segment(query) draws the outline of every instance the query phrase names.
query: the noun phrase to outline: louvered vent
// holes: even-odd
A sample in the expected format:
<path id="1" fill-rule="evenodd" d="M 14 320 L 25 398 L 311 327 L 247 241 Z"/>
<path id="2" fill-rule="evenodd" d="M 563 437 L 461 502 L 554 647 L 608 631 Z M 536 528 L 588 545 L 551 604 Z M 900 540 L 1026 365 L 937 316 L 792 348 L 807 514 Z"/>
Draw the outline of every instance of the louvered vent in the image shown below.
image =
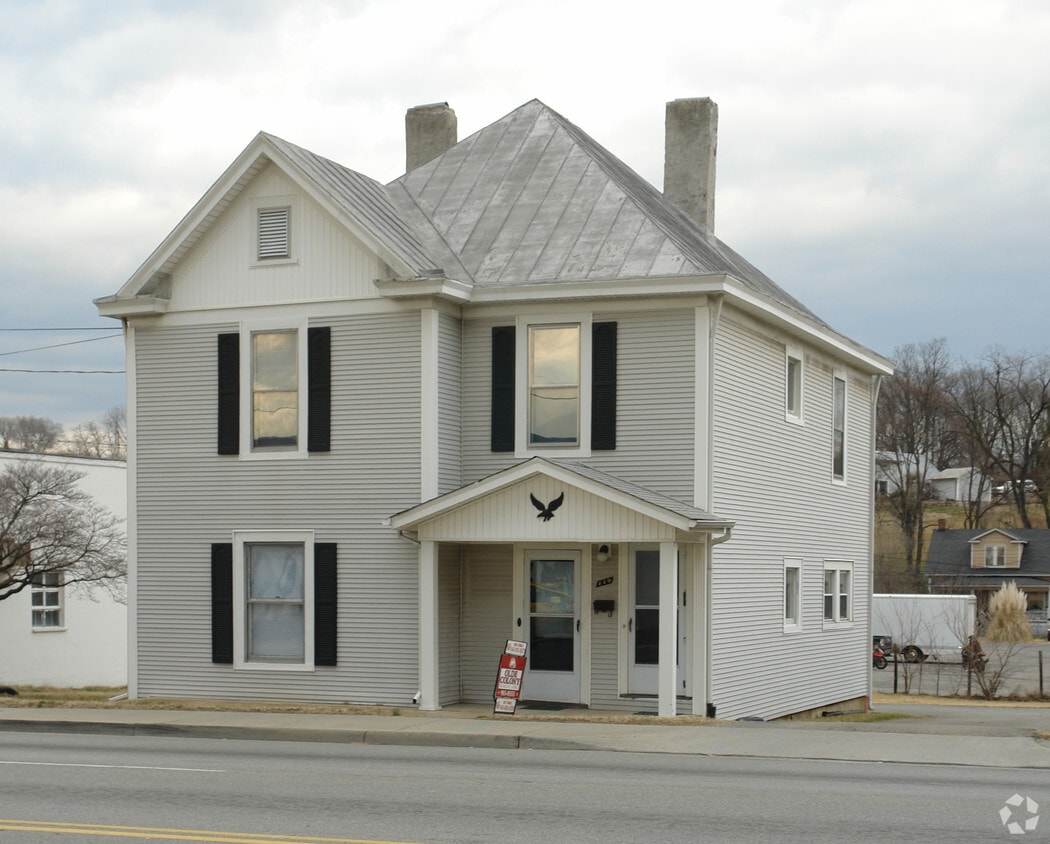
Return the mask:
<path id="1" fill-rule="evenodd" d="M 258 216 L 258 259 L 290 258 L 290 208 L 286 207 L 259 209 Z"/>

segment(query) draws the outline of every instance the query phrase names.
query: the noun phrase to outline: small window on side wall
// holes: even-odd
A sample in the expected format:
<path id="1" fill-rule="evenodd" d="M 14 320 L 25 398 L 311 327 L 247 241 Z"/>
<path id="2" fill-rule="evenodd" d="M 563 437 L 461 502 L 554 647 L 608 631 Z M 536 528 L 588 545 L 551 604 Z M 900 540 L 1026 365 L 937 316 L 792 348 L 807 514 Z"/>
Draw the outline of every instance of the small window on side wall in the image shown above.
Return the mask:
<path id="1" fill-rule="evenodd" d="M 792 421 L 802 421 L 802 396 L 803 370 L 801 354 L 789 351 L 786 358 L 786 374 L 785 393 L 786 399 L 785 410 L 787 418 Z"/>
<path id="2" fill-rule="evenodd" d="M 63 589 L 64 581 L 62 572 L 58 571 L 36 573 L 32 578 L 31 588 L 32 626 L 36 629 L 57 629 L 64 627 L 63 608 Z"/>
<path id="3" fill-rule="evenodd" d="M 784 627 L 786 632 L 797 631 L 801 629 L 801 576 L 802 568 L 800 560 L 786 560 L 784 568 Z"/>
<path id="4" fill-rule="evenodd" d="M 833 409 L 832 430 L 833 434 L 832 451 L 832 475 L 834 480 L 845 481 L 846 449 L 845 425 L 846 421 L 846 381 L 836 376 L 833 380 Z"/>

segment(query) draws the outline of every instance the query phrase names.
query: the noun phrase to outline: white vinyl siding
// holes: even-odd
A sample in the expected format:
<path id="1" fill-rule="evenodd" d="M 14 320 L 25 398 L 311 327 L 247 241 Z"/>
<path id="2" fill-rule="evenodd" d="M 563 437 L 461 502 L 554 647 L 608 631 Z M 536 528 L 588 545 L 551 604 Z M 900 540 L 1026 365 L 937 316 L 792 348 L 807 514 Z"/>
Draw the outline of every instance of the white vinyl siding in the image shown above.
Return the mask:
<path id="1" fill-rule="evenodd" d="M 296 193 L 296 185 L 272 166 L 261 171 L 246 191 L 223 210 L 222 224 L 213 227 L 184 257 L 172 275 L 168 313 L 208 309 L 253 307 L 298 302 L 326 302 L 378 298 L 373 281 L 388 276 L 390 271 L 369 247 L 354 237 L 308 196 Z M 276 205 L 291 206 L 291 258 L 258 261 L 258 209 Z"/>
<path id="2" fill-rule="evenodd" d="M 321 324 L 331 327 L 332 450 L 323 455 L 324 471 L 318 471 L 316 461 L 228 461 L 215 455 L 216 395 L 216 334 L 238 330 L 237 323 L 135 329 L 139 433 L 137 497 L 139 693 L 146 696 L 257 698 L 408 705 L 418 688 L 418 647 L 417 548 L 380 523 L 383 518 L 420 502 L 420 411 L 419 314 L 405 312 L 326 317 Z M 338 666 L 319 668 L 309 674 L 261 669 L 243 673 L 211 662 L 209 544 L 231 542 L 233 530 L 312 530 L 317 542 L 338 544 Z"/>
<path id="3" fill-rule="evenodd" d="M 592 452 L 584 461 L 609 473 L 688 503 L 693 501 L 693 437 L 695 408 L 692 388 L 695 369 L 695 320 L 692 308 L 669 309 L 626 313 L 594 311 L 591 322 L 616 321 L 617 327 L 617 448 L 613 451 Z M 492 453 L 490 444 L 491 374 L 491 327 L 515 324 L 515 317 L 464 320 L 463 333 L 463 483 L 475 481 L 521 460 L 511 453 Z"/>
<path id="4" fill-rule="evenodd" d="M 440 493 L 445 493 L 458 488 L 463 484 L 462 465 L 462 325 L 459 319 L 442 313 L 439 317 L 438 347 L 440 356 L 438 364 L 439 388 L 438 396 L 439 428 L 438 440 L 440 450 L 438 468 Z"/>
<path id="5" fill-rule="evenodd" d="M 773 717 L 867 695 L 871 657 L 865 658 L 868 604 L 856 597 L 871 593 L 870 507 L 873 482 L 869 461 L 857 457 L 872 444 L 869 378 L 840 368 L 838 362 L 810 347 L 803 347 L 805 425 L 784 424 L 785 340 L 729 307 L 722 314 L 715 341 L 713 512 L 736 522 L 731 540 L 715 547 L 712 574 L 712 700 L 720 717 Z M 848 485 L 829 483 L 829 454 L 832 425 L 832 379 L 837 371 L 846 375 L 849 402 L 846 435 L 854 454 Z M 824 561 L 852 558 L 853 624 L 823 629 Z M 784 559 L 801 561 L 801 632 L 784 636 Z M 815 663 L 808 655 L 817 652 L 828 655 Z M 760 687 L 752 680 L 757 674 L 766 680 Z M 807 683 L 796 682 L 803 671 Z"/>

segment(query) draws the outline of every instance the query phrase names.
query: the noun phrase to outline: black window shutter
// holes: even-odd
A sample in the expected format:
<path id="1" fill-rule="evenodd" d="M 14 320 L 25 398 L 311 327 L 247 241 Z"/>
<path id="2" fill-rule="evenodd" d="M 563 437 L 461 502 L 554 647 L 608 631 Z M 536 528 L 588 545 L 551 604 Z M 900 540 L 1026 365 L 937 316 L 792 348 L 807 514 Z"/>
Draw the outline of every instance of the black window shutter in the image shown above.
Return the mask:
<path id="1" fill-rule="evenodd" d="M 239 419 L 240 399 L 239 378 L 240 372 L 239 335 L 235 333 L 218 334 L 218 396 L 217 419 L 217 454 L 237 454 L 239 450 Z"/>
<path id="2" fill-rule="evenodd" d="M 308 329 L 308 396 L 307 447 L 309 452 L 330 452 L 331 382 L 331 344 L 329 327 L 313 327 Z"/>
<path id="3" fill-rule="evenodd" d="M 591 449 L 596 450 L 616 450 L 617 376 L 617 322 L 595 322 L 592 326 L 592 392 Z"/>
<path id="4" fill-rule="evenodd" d="M 212 663 L 233 664 L 233 548 L 231 543 L 217 543 L 211 545 L 211 591 L 212 613 Z"/>
<path id="5" fill-rule="evenodd" d="M 335 666 L 337 662 L 337 545 L 333 543 L 315 543 L 314 548 L 314 664 L 320 666 Z"/>
<path id="6" fill-rule="evenodd" d="M 491 451 L 496 452 L 509 452 L 514 450 L 515 444 L 515 326 L 500 326 L 492 328 L 491 428 Z"/>

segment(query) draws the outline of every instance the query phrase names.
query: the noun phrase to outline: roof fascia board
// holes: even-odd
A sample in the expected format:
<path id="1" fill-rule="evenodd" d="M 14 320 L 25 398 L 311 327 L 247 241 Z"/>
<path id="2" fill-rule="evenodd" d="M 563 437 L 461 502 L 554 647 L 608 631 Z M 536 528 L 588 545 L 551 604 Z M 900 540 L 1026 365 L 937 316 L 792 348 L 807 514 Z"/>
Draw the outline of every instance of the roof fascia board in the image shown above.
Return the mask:
<path id="1" fill-rule="evenodd" d="M 118 292 L 117 297 L 134 296 L 154 276 L 181 245 L 205 220 L 219 202 L 229 194 L 263 156 L 270 160 L 277 150 L 260 132 L 255 138 L 227 168 L 175 227 L 142 264 Z"/>
<path id="2" fill-rule="evenodd" d="M 414 299 L 425 297 L 439 298 L 459 304 L 471 303 L 474 289 L 472 284 L 442 277 L 416 279 L 412 278 L 405 279 L 399 278 L 374 280 L 374 284 L 379 293 L 385 297 L 397 300 Z"/>
<path id="3" fill-rule="evenodd" d="M 128 299 L 120 299 L 110 296 L 93 300 L 101 317 L 127 318 L 166 314 L 169 304 L 169 300 L 158 297 L 136 297 Z"/>
<path id="4" fill-rule="evenodd" d="M 795 334 L 800 334 L 819 346 L 849 360 L 874 374 L 893 375 L 893 365 L 889 360 L 854 343 L 830 329 L 815 324 L 807 318 L 747 289 L 734 278 L 728 276 L 725 291 L 728 299 L 743 310 L 753 313 L 759 313 Z"/>

